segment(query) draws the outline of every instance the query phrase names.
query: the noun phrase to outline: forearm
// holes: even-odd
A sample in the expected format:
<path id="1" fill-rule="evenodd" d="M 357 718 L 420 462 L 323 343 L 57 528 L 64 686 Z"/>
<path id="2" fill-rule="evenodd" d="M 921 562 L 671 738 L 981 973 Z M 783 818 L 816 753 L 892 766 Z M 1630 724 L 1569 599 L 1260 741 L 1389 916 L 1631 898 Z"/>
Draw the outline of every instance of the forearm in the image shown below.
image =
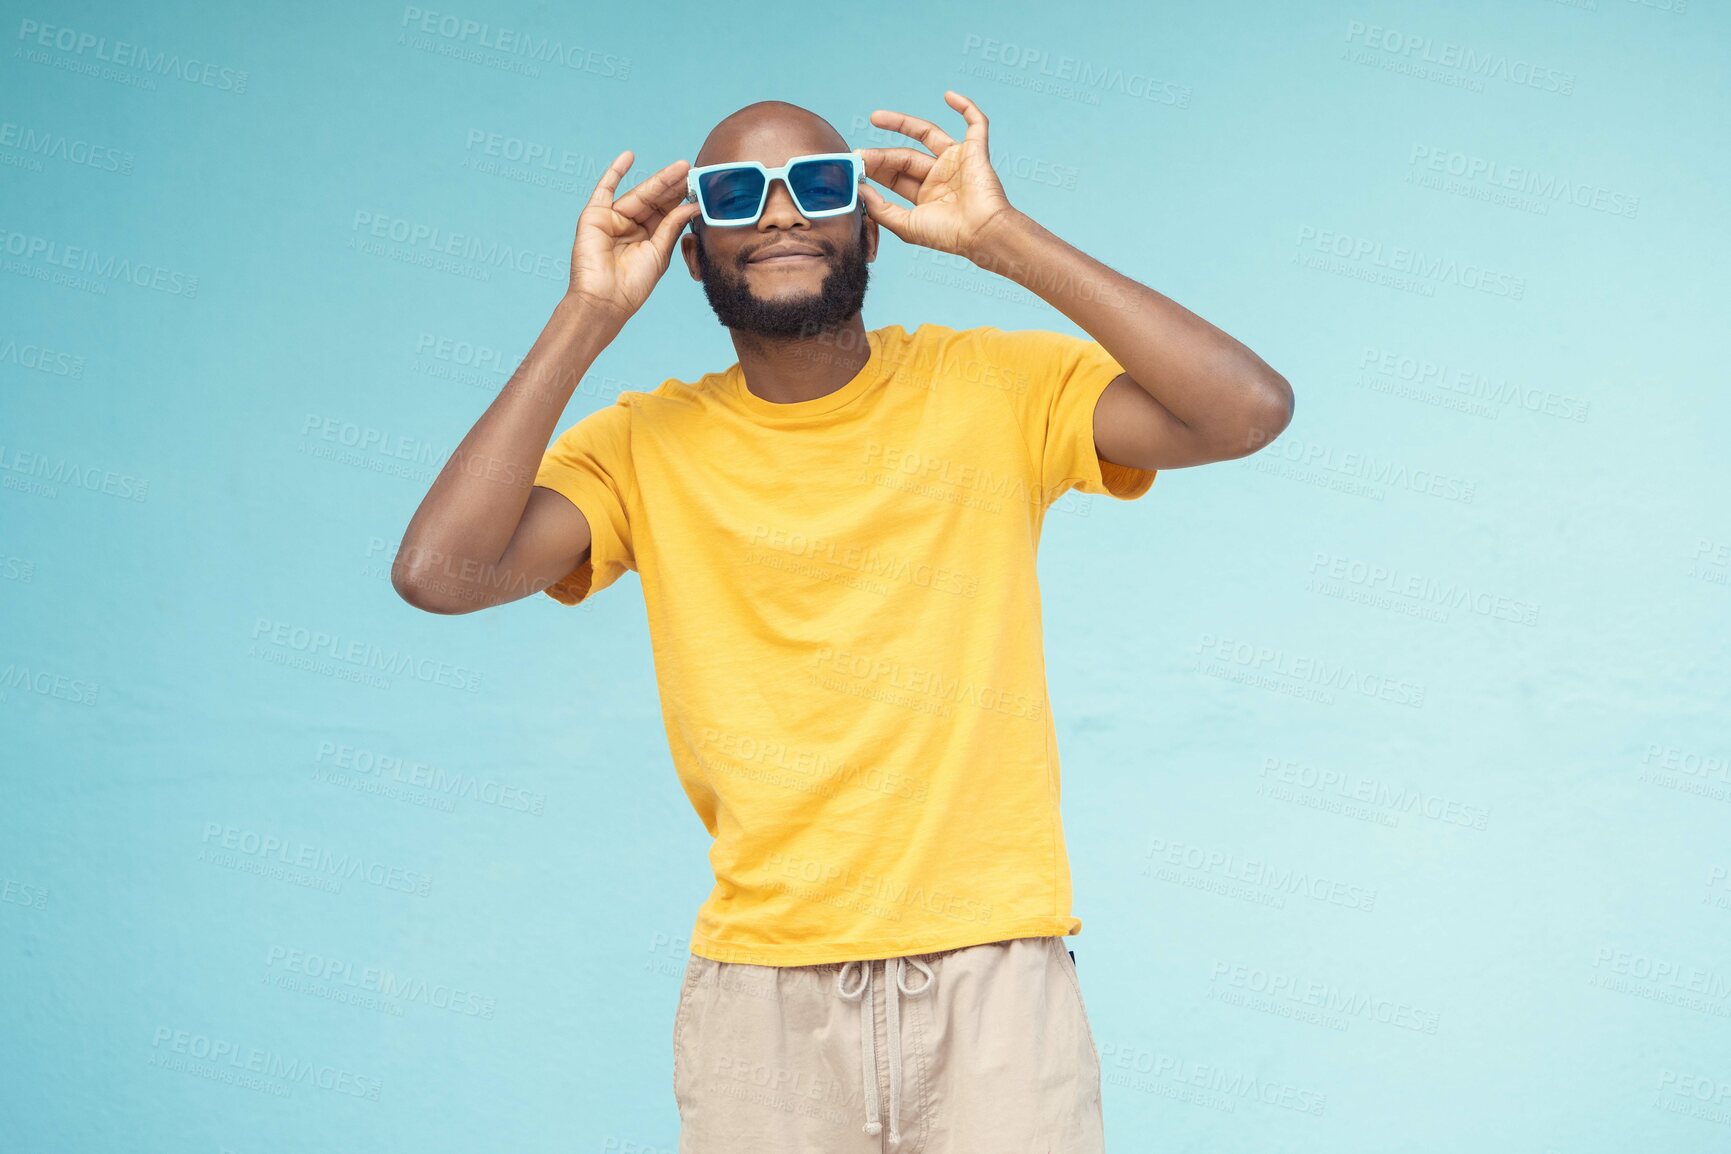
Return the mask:
<path id="1" fill-rule="evenodd" d="M 562 300 L 514 374 L 450 456 L 407 526 L 392 570 L 393 584 L 406 599 L 447 601 L 509 577 L 495 570 L 521 520 L 541 459 L 565 407 L 585 373 L 618 332 L 617 322 L 603 318 L 568 296 Z"/>
<path id="2" fill-rule="evenodd" d="M 1292 393 L 1285 379 L 1242 343 L 1164 295 L 1116 271 L 1059 238 L 1022 212 L 1012 209 L 988 227 L 971 259 L 979 266 L 1013 279 L 1052 305 L 1096 340 L 1140 387 L 1199 436 L 1222 443 L 1241 441 L 1248 430 L 1267 427 L 1273 414 L 1291 411 Z"/>

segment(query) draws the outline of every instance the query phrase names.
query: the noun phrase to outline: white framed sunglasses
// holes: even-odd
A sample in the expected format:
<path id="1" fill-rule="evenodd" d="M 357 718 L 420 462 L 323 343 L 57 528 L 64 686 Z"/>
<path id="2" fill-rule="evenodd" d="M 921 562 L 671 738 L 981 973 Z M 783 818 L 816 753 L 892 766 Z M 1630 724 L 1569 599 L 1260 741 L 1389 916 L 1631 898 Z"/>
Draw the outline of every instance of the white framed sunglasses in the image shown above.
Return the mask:
<path id="1" fill-rule="evenodd" d="M 755 161 L 729 162 L 696 167 L 688 170 L 686 202 L 697 201 L 705 224 L 717 227 L 745 226 L 757 223 L 766 204 L 771 181 L 782 179 L 802 215 L 810 219 L 850 213 L 858 203 L 858 185 L 865 179 L 861 154 L 857 149 L 849 152 L 814 154 L 789 158 L 785 164 L 772 168 Z"/>

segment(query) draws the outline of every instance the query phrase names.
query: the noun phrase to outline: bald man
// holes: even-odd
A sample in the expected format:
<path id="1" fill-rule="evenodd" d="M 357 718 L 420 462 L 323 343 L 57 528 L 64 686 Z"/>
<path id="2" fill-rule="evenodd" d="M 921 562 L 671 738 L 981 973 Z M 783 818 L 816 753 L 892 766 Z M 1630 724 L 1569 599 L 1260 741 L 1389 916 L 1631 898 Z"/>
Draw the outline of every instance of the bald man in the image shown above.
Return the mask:
<path id="1" fill-rule="evenodd" d="M 781 101 L 754 103 L 718 123 L 697 152 L 616 195 L 633 153 L 616 157 L 578 218 L 568 289 L 528 355 L 443 468 L 406 530 L 392 579 L 404 600 L 431 613 L 466 613 L 538 593 L 577 606 L 631 569 L 641 578 L 666 734 L 679 781 L 709 835 L 714 887 L 695 918 L 672 1038 L 681 1154 L 1100 1152 L 1103 1148 L 1100 1063 L 1066 936 L 1078 933 L 1060 813 L 1059 759 L 1046 690 L 1036 552 L 1047 510 L 1070 488 L 1130 501 L 1148 492 L 1157 471 L 1246 456 L 1275 439 L 1293 415 L 1289 383 L 1234 337 L 1064 242 L 1009 203 L 990 162 L 986 115 L 967 97 L 944 93 L 967 127 L 961 140 L 920 116 L 877 110 L 870 122 L 909 139 L 908 146 L 854 149 L 820 116 Z M 676 244 L 738 355 L 727 369 L 620 395 L 552 437 L 578 383 L 661 281 Z M 925 324 L 867 329 L 860 314 L 881 232 L 1014 280 L 1086 333 Z"/>

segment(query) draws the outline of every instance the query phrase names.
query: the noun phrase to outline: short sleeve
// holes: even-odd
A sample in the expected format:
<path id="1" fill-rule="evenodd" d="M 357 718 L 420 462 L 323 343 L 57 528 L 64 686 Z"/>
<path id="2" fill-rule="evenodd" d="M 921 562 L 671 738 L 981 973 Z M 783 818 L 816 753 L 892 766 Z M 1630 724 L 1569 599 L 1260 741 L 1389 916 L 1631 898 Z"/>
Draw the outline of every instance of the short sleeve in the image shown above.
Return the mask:
<path id="1" fill-rule="evenodd" d="M 623 395 L 614 403 L 587 415 L 558 435 L 542 456 L 533 484 L 561 493 L 582 512 L 591 529 L 592 544 L 584 561 L 567 576 L 542 591 L 565 605 L 575 605 L 614 582 L 627 569 L 636 569 L 628 511 L 630 494 L 636 490 L 630 450 L 631 405 Z"/>
<path id="2" fill-rule="evenodd" d="M 1099 458 L 1094 439 L 1093 418 L 1098 399 L 1112 380 L 1126 371 L 1096 340 L 1045 330 L 1002 330 L 988 326 L 968 331 L 980 345 L 981 354 L 1000 366 L 1004 379 L 1016 382 L 1018 387 L 1003 391 L 1013 404 L 1032 459 L 1038 468 L 1043 504 L 1048 506 L 1070 488 L 1131 501 L 1149 492 L 1157 471 L 1116 464 Z"/>

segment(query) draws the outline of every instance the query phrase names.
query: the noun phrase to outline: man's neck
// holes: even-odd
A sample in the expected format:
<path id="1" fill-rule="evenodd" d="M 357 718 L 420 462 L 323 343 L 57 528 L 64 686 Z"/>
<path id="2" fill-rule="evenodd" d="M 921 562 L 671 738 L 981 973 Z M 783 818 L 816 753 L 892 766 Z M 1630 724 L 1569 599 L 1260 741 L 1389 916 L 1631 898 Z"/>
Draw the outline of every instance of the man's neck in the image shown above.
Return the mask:
<path id="1" fill-rule="evenodd" d="M 857 314 L 847 322 L 808 337 L 774 338 L 734 331 L 733 339 L 746 386 L 752 394 L 772 403 L 792 403 L 820 398 L 845 386 L 863 370 L 871 354 L 862 318 Z"/>

